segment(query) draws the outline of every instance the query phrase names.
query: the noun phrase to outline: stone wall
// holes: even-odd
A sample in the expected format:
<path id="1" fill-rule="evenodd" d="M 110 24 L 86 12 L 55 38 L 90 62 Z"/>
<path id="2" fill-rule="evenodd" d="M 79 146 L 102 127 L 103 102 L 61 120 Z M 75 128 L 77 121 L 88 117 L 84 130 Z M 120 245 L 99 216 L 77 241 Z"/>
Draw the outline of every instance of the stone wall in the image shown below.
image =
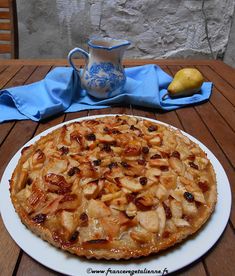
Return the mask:
<path id="1" fill-rule="evenodd" d="M 87 49 L 86 42 L 93 35 L 105 36 L 128 39 L 133 43 L 126 53 L 127 58 L 165 58 L 172 57 L 208 58 L 212 56 L 208 42 L 210 42 L 214 57 L 223 58 L 225 53 L 231 28 L 235 2 L 234 0 L 205 0 L 203 11 L 201 0 L 116 0 L 52 0 L 48 1 L 42 0 L 17 0 L 18 6 L 20 42 L 20 58 L 61 58 L 66 57 L 69 50 L 76 46 Z M 230 50 L 230 55 L 234 54 L 235 44 Z"/>

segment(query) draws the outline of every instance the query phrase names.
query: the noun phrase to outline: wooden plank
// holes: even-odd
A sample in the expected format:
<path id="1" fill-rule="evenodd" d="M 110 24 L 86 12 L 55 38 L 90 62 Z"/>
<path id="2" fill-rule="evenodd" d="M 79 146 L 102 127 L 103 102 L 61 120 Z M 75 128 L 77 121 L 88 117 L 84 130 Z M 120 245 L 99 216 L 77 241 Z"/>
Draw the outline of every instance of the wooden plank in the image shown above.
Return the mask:
<path id="1" fill-rule="evenodd" d="M 0 33 L 0 41 L 11 41 L 11 34 L 9 33 Z"/>
<path id="2" fill-rule="evenodd" d="M 195 108 L 198 112 L 199 113 L 201 118 L 206 124 L 209 129 L 215 138 L 217 142 L 223 150 L 226 155 L 234 167 L 235 167 L 235 134 L 224 119 L 211 104 L 210 102 L 208 102 L 195 106 Z M 174 74 L 182 67 L 172 66 L 171 66 L 170 69 L 173 74 Z M 231 116 L 234 116 L 234 108 L 233 111 L 231 109 Z"/>
<path id="3" fill-rule="evenodd" d="M 176 275 L 181 276 L 200 276 L 207 276 L 206 269 L 205 271 L 204 265 L 202 261 L 197 261 L 197 262 L 190 265 L 176 272 Z"/>
<path id="4" fill-rule="evenodd" d="M 217 112 L 221 114 L 221 115 L 225 120 L 229 126 L 230 126 L 233 131 L 235 130 L 235 110 L 234 106 L 230 103 L 216 87 L 213 87 L 213 90 L 210 99 L 210 103 L 216 108 Z M 211 81 L 206 77 L 204 75 L 205 81 Z M 200 66 L 198 66 L 199 71 L 200 70 Z M 177 67 L 178 69 L 182 67 Z"/>
<path id="5" fill-rule="evenodd" d="M 167 65 L 209 65 L 214 64 L 218 61 L 210 60 L 199 60 L 177 59 L 154 59 L 156 60 L 150 59 L 124 59 L 123 62 L 124 65 L 135 66 L 147 64 Z M 9 60 L 3 59 L 5 60 L 0 60 L 0 62 L 4 65 L 35 65 L 58 65 L 56 64 L 68 65 L 68 63 L 67 59 L 13 59 Z M 82 59 L 75 59 L 74 61 L 76 65 L 84 65 L 84 60 Z"/>
<path id="6" fill-rule="evenodd" d="M 6 84 L 4 88 L 12 87 L 13 86 L 20 85 L 24 84 L 27 79 L 32 73 L 35 68 L 35 66 L 23 66 L 10 81 Z M 0 124 L 0 146 L 6 137 L 10 132 L 15 123 L 16 122 L 7 122 Z"/>
<path id="7" fill-rule="evenodd" d="M 13 156 L 32 136 L 37 127 L 37 123 L 29 120 L 25 120 L 27 121 L 17 121 L 14 127 L 3 144 L 0 149 L 0 156 L 4 156 L 5 157 L 0 159 L 0 176 L 1 176 L 5 167 Z"/>
<path id="8" fill-rule="evenodd" d="M 111 108 L 104 108 L 106 109 L 101 109 L 89 110 L 88 114 L 90 115 L 88 116 L 98 115 L 107 114 L 111 114 Z"/>
<path id="9" fill-rule="evenodd" d="M 10 19 L 10 15 L 9 11 L 0 11 L 0 19 Z"/>
<path id="10" fill-rule="evenodd" d="M 230 226 L 231 225 L 227 225 L 225 231 L 220 239 L 213 248 L 207 255 L 205 259 L 205 263 L 209 273 L 209 275 L 234 275 L 235 268 L 234 257 L 235 241 L 234 237 L 234 233 Z"/>
<path id="11" fill-rule="evenodd" d="M 235 167 L 235 134 L 228 126 L 225 121 L 218 113 L 213 107 L 211 104 L 207 103 L 207 104 L 197 106 L 196 109 L 200 115 L 202 119 L 210 130 L 217 142 L 220 146 L 234 167 Z"/>
<path id="12" fill-rule="evenodd" d="M 0 89 L 2 89 L 11 78 L 20 70 L 22 66 L 18 65 L 12 66 L 10 66 L 0 74 Z"/>
<path id="13" fill-rule="evenodd" d="M 0 149 L 0 155 L 5 157 L 0 159 L 0 179 L 1 177 L 6 165 L 7 165 L 11 158 L 18 149 L 31 138 L 33 133 L 36 129 L 37 123 L 30 121 L 20 121 L 22 122 L 17 122 L 15 126 L 12 130 L 3 144 Z M 4 254 L 0 254 L 1 274 L 4 270 L 6 272 L 2 275 L 12 275 L 12 273 L 16 264 L 20 250 L 16 245 L 9 235 L 6 231 L 0 231 L 0 245 L 7 245 L 4 250 Z M 0 222 L 0 228 L 3 228 L 1 220 Z M 10 185 L 7 183 L 0 183 L 3 185 Z"/>
<path id="14" fill-rule="evenodd" d="M 81 112 L 66 113 L 65 116 L 65 121 L 68 121 L 73 120 L 79 118 L 88 116 L 88 111 L 79 111 Z"/>
<path id="15" fill-rule="evenodd" d="M 35 70 L 36 68 L 36 66 L 28 65 L 27 66 L 23 66 L 15 75 L 4 87 L 4 89 L 17 86 L 22 85 L 27 81 Z"/>
<path id="16" fill-rule="evenodd" d="M 27 84 L 28 84 L 42 80 L 50 70 L 51 68 L 52 67 L 48 65 L 38 66 L 34 72 L 28 79 L 26 83 Z"/>
<path id="17" fill-rule="evenodd" d="M 4 54 L 12 52 L 11 51 L 11 45 L 9 44 L 0 44 L 0 54 Z"/>
<path id="18" fill-rule="evenodd" d="M 0 22 L 0 30 L 11 30 L 11 24 L 7 22 Z"/>
<path id="19" fill-rule="evenodd" d="M 5 69 L 9 66 L 4 65 L 0 65 L 0 74 L 5 70 L 7 70 Z"/>
<path id="20" fill-rule="evenodd" d="M 6 10 L 0 10 L 0 19 L 10 19 L 11 17 L 10 12 Z"/>
<path id="21" fill-rule="evenodd" d="M 1 123 L 0 126 L 0 147 L 1 145 L 6 138 L 9 133 L 14 125 L 16 123 L 12 122 L 4 122 L 6 123 Z"/>
<path id="22" fill-rule="evenodd" d="M 0 0 L 0 8 L 8 8 L 9 6 L 9 1 L 11 0 Z"/>
<path id="23" fill-rule="evenodd" d="M 36 261 L 34 260 L 26 254 L 24 253 L 21 259 L 21 261 L 19 265 L 19 267 L 16 274 L 14 275 L 19 276 L 37 276 L 41 275 L 46 276 L 57 276 L 62 275 L 50 269 L 45 267 Z"/>
<path id="24" fill-rule="evenodd" d="M 0 239 L 1 245 L 0 264 L 0 274 L 3 275 L 12 275 L 16 264 L 18 255 L 19 253 L 19 249 L 15 242 L 12 240 L 7 231 L 3 223 L 1 216 L 0 217 Z"/>
<path id="25" fill-rule="evenodd" d="M 179 129 L 183 130 L 183 127 L 179 120 L 175 111 L 168 111 L 170 112 L 158 113 L 156 115 L 156 119 L 163 122 L 171 125 Z"/>
<path id="26" fill-rule="evenodd" d="M 110 111 L 110 114 L 123 114 L 130 115 L 134 114 L 132 112 L 132 107 L 130 106 L 115 106 L 117 107 L 112 107 Z"/>
<path id="27" fill-rule="evenodd" d="M 53 117 L 51 117 L 41 122 L 40 123 L 35 133 L 35 136 L 40 134 L 42 132 L 46 130 L 63 122 L 65 118 L 65 114 L 61 114 L 63 115 L 57 115 Z"/>
<path id="28" fill-rule="evenodd" d="M 133 115 L 138 116 L 144 117 L 152 119 L 156 119 L 155 114 L 153 112 L 144 110 L 138 107 L 133 106 L 135 107 L 132 108 L 133 114 Z"/>
<path id="29" fill-rule="evenodd" d="M 205 75 L 208 80 L 212 81 L 215 86 L 234 106 L 235 104 L 235 89 L 214 71 L 208 66 L 201 65 L 200 67 L 195 66 Z"/>
<path id="30" fill-rule="evenodd" d="M 211 104 L 216 108 L 217 112 L 221 114 L 221 115 L 233 131 L 235 131 L 235 108 L 220 92 L 215 86 L 213 89 L 213 90 L 210 100 Z"/>
<path id="31" fill-rule="evenodd" d="M 196 60 L 190 59 L 124 59 L 123 63 L 126 65 L 131 66 L 136 66 L 148 64 L 155 64 L 160 66 L 163 65 L 167 66 L 168 65 L 189 65 L 187 66 L 194 65 L 204 65 L 215 64 L 213 63 L 217 61 L 211 60 L 204 60 L 200 59 Z"/>
<path id="32" fill-rule="evenodd" d="M 210 64 L 210 67 L 226 81 L 234 88 L 235 88 L 235 69 L 230 66 L 219 60 L 215 63 Z"/>
<path id="33" fill-rule="evenodd" d="M 89 110 L 89 116 L 97 115 L 108 114 L 122 114 L 131 115 L 133 114 L 130 106 L 115 106 L 117 107 L 112 107 L 103 109 Z"/>
<path id="34" fill-rule="evenodd" d="M 62 65 L 64 66 L 69 65 L 67 59 L 0 59 L 0 64 L 5 65 L 30 65 L 43 66 L 47 65 L 48 66 L 53 66 Z M 84 65 L 84 60 L 82 59 L 75 59 L 74 62 L 77 66 L 82 65 Z"/>

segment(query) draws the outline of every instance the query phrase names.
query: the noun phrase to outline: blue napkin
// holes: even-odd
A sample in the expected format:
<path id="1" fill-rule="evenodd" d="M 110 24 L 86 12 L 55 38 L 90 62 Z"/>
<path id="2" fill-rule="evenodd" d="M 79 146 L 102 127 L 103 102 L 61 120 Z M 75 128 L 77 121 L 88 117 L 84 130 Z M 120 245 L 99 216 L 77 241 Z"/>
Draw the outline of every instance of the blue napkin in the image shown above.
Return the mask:
<path id="1" fill-rule="evenodd" d="M 123 92 L 116 96 L 108 99 L 100 100 L 92 97 L 87 94 L 85 90 L 81 89 L 80 79 L 76 72 L 71 67 L 58 67 L 49 72 L 43 80 L 27 85 L 10 88 L 0 91 L 0 122 L 11 120 L 16 120 L 31 119 L 35 121 L 39 121 L 59 113 L 66 112 L 72 112 L 84 110 L 106 108 L 114 105 L 131 104 L 144 107 L 167 110 L 171 110 L 183 107 L 188 105 L 202 102 L 209 99 L 212 88 L 212 83 L 203 83 L 201 93 L 188 97 L 176 99 L 167 98 L 162 100 L 163 95 L 167 92 L 167 88 L 172 79 L 169 75 L 164 72 L 161 68 L 155 65 L 146 65 L 125 69 L 127 80 Z"/>

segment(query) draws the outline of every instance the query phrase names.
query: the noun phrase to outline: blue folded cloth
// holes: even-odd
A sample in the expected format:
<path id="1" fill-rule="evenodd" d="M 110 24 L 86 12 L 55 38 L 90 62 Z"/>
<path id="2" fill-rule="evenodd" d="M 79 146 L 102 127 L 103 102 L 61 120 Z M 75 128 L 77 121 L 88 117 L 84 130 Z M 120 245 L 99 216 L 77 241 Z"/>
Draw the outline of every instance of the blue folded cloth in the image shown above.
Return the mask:
<path id="1" fill-rule="evenodd" d="M 0 122 L 11 120 L 15 120 L 32 119 L 36 122 L 62 112 L 72 112 L 84 110 L 106 108 L 114 105 L 131 104 L 144 107 L 167 110 L 171 110 L 192 104 L 199 103 L 208 100 L 210 96 L 212 88 L 212 83 L 207 82 L 203 83 L 201 92 L 190 97 L 186 97 L 176 99 L 166 98 L 163 102 L 162 97 L 167 92 L 167 88 L 172 79 L 169 75 L 164 72 L 161 68 L 155 65 L 146 65 L 125 69 L 127 80 L 123 92 L 116 96 L 108 99 L 100 100 L 92 97 L 87 94 L 85 90 L 81 89 L 79 76 L 71 67 L 58 67 L 49 72 L 43 80 L 27 85 L 20 86 L 0 91 Z"/>

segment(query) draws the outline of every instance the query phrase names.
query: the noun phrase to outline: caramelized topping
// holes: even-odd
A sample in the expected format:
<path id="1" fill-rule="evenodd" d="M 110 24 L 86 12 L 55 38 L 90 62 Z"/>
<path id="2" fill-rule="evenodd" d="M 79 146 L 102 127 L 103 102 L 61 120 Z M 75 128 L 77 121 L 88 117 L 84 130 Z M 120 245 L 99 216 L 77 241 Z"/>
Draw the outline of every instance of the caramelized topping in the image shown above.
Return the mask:
<path id="1" fill-rule="evenodd" d="M 203 193 L 207 192 L 209 189 L 208 183 L 205 181 L 203 182 L 198 182 L 198 185 L 200 189 L 201 189 Z"/>
<path id="2" fill-rule="evenodd" d="M 163 158 L 169 158 L 170 156 L 170 154 L 166 152 L 162 151 L 161 150 L 161 154 Z"/>
<path id="3" fill-rule="evenodd" d="M 189 160 L 194 161 L 195 159 L 195 155 L 189 155 L 188 158 Z"/>
<path id="4" fill-rule="evenodd" d="M 85 243 L 92 244 L 103 244 L 108 243 L 108 240 L 106 239 L 93 239 L 95 240 L 90 240 Z"/>
<path id="5" fill-rule="evenodd" d="M 165 231 L 162 236 L 162 237 L 166 239 L 169 238 L 170 234 L 170 232 L 169 231 Z"/>
<path id="6" fill-rule="evenodd" d="M 180 232 L 180 227 L 188 227 L 189 231 L 194 230 L 194 222 L 209 209 L 210 194 L 203 194 L 212 189 L 212 177 L 209 169 L 211 164 L 199 147 L 189 140 L 178 131 L 171 130 L 164 126 L 126 116 L 124 117 L 108 117 L 74 123 L 68 125 L 44 142 L 37 144 L 24 153 L 26 157 L 32 151 L 28 159 L 24 159 L 23 167 L 20 181 L 24 184 L 15 197 L 36 227 L 45 228 L 51 232 L 54 240 L 61 247 L 81 255 L 88 251 L 94 253 L 103 251 L 109 254 L 123 250 L 123 245 L 127 244 L 127 249 L 134 250 L 157 248 L 163 239 L 173 238 L 176 233 Z M 16 181 L 13 178 L 11 185 Z"/>
<path id="7" fill-rule="evenodd" d="M 71 191 L 71 188 L 72 184 L 68 183 L 62 175 L 58 175 L 53 173 L 49 173 L 44 177 L 46 182 L 48 185 L 49 191 L 54 192 L 60 194 L 65 194 Z"/>
<path id="8" fill-rule="evenodd" d="M 147 211 L 152 209 L 152 208 L 151 206 L 147 206 L 143 204 L 144 201 L 142 197 L 138 197 L 140 198 L 136 198 L 134 201 L 135 204 L 138 210 L 143 211 Z"/>
<path id="9" fill-rule="evenodd" d="M 70 139 L 73 140 L 74 140 L 80 144 L 82 144 L 82 138 L 81 134 L 80 134 L 76 131 L 72 132 L 70 135 Z"/>
<path id="10" fill-rule="evenodd" d="M 62 199 L 61 198 L 60 203 L 63 203 L 67 201 L 73 201 L 77 199 L 77 195 L 75 194 L 66 194 L 68 195 L 64 195 Z"/>
<path id="11" fill-rule="evenodd" d="M 125 155 L 130 156 L 135 156 L 139 155 L 140 151 L 140 148 L 137 146 L 127 146 L 124 151 Z"/>
<path id="12" fill-rule="evenodd" d="M 37 161 L 41 162 L 40 161 L 40 160 L 44 160 L 45 156 L 45 155 L 41 149 L 37 149 L 35 153 L 37 157 Z"/>

